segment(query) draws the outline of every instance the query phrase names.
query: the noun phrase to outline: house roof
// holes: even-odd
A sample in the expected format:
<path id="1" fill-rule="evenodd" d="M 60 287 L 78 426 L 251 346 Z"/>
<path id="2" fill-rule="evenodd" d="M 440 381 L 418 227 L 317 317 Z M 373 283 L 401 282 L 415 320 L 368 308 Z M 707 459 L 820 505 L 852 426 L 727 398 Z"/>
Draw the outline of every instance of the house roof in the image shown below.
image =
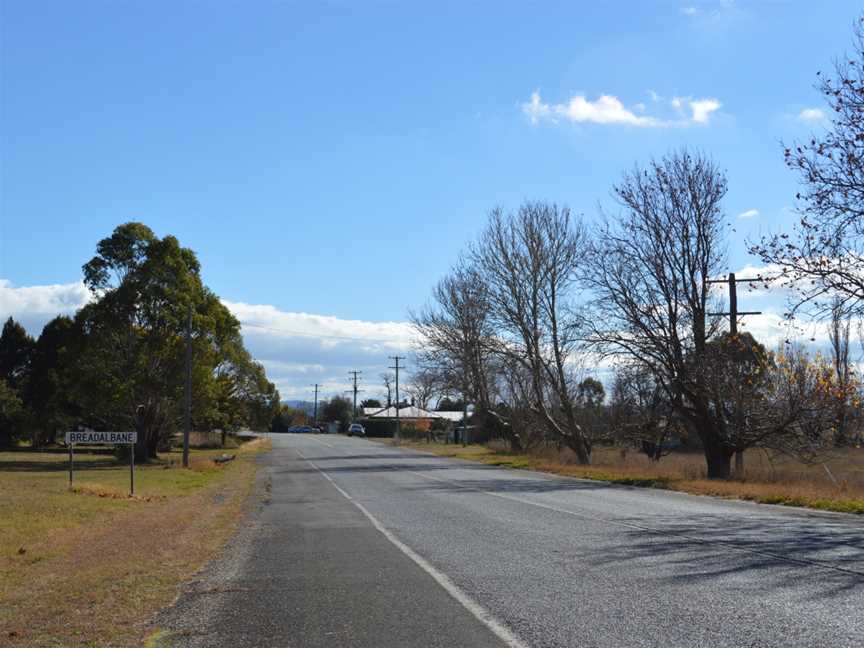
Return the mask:
<path id="1" fill-rule="evenodd" d="M 462 418 L 462 412 L 448 412 L 430 411 L 413 406 L 399 408 L 399 419 L 424 419 L 439 418 L 454 421 L 460 421 Z M 396 407 L 392 406 L 388 408 L 363 408 L 363 415 L 371 418 L 396 418 Z"/>

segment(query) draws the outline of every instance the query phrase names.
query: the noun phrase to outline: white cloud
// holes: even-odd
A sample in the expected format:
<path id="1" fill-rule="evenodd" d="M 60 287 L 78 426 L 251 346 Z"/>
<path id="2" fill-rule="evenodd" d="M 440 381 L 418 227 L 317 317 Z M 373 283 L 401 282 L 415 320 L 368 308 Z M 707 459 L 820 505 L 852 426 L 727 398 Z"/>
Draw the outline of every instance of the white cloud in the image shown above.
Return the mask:
<path id="1" fill-rule="evenodd" d="M 566 103 L 552 104 L 543 102 L 539 92 L 532 92 L 530 101 L 522 104 L 522 110 L 530 119 L 533 125 L 545 120 L 555 124 L 562 120 L 574 123 L 591 123 L 605 125 L 625 125 L 641 127 L 669 127 L 708 123 L 712 113 L 720 108 L 722 104 L 717 99 L 703 99 L 693 100 L 688 97 L 674 97 L 670 102 L 672 107 L 679 110 L 678 119 L 670 120 L 657 116 L 639 115 L 626 107 L 621 100 L 612 95 L 605 94 L 593 101 L 582 95 L 574 95 Z M 680 114 L 680 109 L 685 103 L 689 106 L 691 113 L 688 118 Z M 644 103 L 637 103 L 634 107 L 635 112 L 643 112 L 647 109 Z M 649 94 L 656 103 L 661 97 L 649 89 Z"/>
<path id="2" fill-rule="evenodd" d="M 408 322 L 375 322 L 296 312 L 283 311 L 271 305 L 258 305 L 222 300 L 240 322 L 246 346 L 257 360 L 263 363 L 270 379 L 276 383 L 284 399 L 311 399 L 309 383 L 316 382 L 324 385 L 322 394 L 326 397 L 347 391 L 350 387 L 348 370 L 363 371 L 364 397 L 380 397 L 379 375 L 389 366 L 388 356 L 397 354 L 410 356 L 415 344 L 413 329 Z"/>
<path id="3" fill-rule="evenodd" d="M 822 110 L 817 108 L 805 108 L 798 114 L 797 118 L 802 121 L 809 122 L 817 122 L 823 120 L 825 116 Z"/>
<path id="4" fill-rule="evenodd" d="M 20 322 L 31 335 L 38 336 L 43 326 L 57 315 L 72 315 L 92 298 L 91 294 L 82 282 L 73 283 L 16 287 L 8 280 L 0 279 L 0 318 L 5 321 L 9 316 Z"/>
<path id="5" fill-rule="evenodd" d="M 708 122 L 712 113 L 718 110 L 722 105 L 717 99 L 704 99 L 702 100 L 692 101 L 688 102 L 692 112 L 692 120 L 696 123 L 704 124 Z"/>
<path id="6" fill-rule="evenodd" d="M 698 14 L 698 8 L 691 6 L 680 7 L 680 12 L 682 15 L 691 16 Z"/>
<path id="7" fill-rule="evenodd" d="M 756 209 L 749 209 L 739 214 L 738 217 L 740 219 L 750 219 L 755 217 L 759 215 L 759 211 Z"/>
<path id="8" fill-rule="evenodd" d="M 656 103 L 662 101 L 663 97 L 653 90 L 649 89 L 647 92 L 649 95 L 652 101 Z"/>
<path id="9" fill-rule="evenodd" d="M 538 91 L 531 94 L 531 100 L 522 105 L 523 112 L 530 117 L 533 124 L 541 120 L 556 122 L 561 119 L 576 123 L 619 124 L 624 124 L 636 126 L 656 126 L 660 125 L 654 118 L 639 116 L 624 107 L 623 103 L 616 97 L 611 95 L 602 95 L 594 102 L 581 95 L 575 95 L 565 104 L 551 104 L 543 103 Z"/>

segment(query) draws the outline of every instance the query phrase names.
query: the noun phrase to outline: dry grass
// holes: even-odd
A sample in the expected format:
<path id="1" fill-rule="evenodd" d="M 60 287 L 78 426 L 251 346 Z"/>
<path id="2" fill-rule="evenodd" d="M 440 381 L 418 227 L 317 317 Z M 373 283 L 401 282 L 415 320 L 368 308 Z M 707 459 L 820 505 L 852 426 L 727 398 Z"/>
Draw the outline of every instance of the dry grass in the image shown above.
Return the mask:
<path id="1" fill-rule="evenodd" d="M 806 464 L 788 457 L 771 455 L 759 449 L 745 452 L 745 478 L 732 480 L 707 480 L 703 455 L 694 453 L 675 453 L 655 463 L 642 454 L 631 451 L 623 453 L 618 448 L 599 448 L 593 453 L 591 466 L 580 466 L 572 452 L 551 447 L 531 454 L 510 454 L 505 446 L 493 443 L 488 446 L 468 446 L 403 442 L 402 446 L 429 451 L 439 455 L 479 461 L 487 464 L 519 469 L 527 469 L 634 486 L 663 488 L 699 494 L 860 514 L 864 514 L 864 448 L 851 448 L 829 454 L 821 463 Z"/>
<path id="2" fill-rule="evenodd" d="M 208 459 L 222 451 L 196 451 L 193 471 L 179 468 L 179 456 L 170 453 L 165 464 L 141 467 L 136 469 L 136 497 L 128 497 L 128 467 L 105 455 L 75 455 L 81 469 L 76 472 L 75 491 L 68 491 L 64 455 L 26 452 L 0 453 L 0 646 L 127 646 L 141 643 L 144 621 L 174 597 L 177 584 L 191 575 L 226 541 L 241 514 L 241 505 L 250 487 L 256 469 L 252 457 L 267 448 L 265 441 L 256 441 L 239 448 L 237 461 L 218 466 Z"/>

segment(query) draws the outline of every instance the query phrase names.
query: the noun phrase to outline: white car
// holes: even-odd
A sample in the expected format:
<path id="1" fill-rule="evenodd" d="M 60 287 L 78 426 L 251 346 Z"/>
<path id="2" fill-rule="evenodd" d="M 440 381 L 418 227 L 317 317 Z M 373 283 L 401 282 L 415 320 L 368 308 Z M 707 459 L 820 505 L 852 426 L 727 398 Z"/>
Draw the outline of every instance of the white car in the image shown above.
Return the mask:
<path id="1" fill-rule="evenodd" d="M 352 423 L 348 428 L 347 432 L 347 436 L 355 436 L 353 435 L 361 436 L 365 436 L 365 428 L 361 424 L 357 423 Z"/>

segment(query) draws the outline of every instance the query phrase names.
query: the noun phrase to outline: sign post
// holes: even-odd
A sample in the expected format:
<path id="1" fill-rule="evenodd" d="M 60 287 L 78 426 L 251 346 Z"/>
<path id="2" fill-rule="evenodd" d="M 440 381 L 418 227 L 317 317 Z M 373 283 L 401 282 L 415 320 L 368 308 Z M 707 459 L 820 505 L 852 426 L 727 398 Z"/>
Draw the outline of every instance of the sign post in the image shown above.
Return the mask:
<path id="1" fill-rule="evenodd" d="M 82 432 L 66 432 L 65 440 L 69 450 L 69 489 L 72 490 L 74 466 L 74 444 L 89 445 L 127 445 L 134 446 L 137 440 L 137 432 L 104 432 L 84 431 Z M 134 447 L 130 447 L 130 495 L 134 495 Z"/>

